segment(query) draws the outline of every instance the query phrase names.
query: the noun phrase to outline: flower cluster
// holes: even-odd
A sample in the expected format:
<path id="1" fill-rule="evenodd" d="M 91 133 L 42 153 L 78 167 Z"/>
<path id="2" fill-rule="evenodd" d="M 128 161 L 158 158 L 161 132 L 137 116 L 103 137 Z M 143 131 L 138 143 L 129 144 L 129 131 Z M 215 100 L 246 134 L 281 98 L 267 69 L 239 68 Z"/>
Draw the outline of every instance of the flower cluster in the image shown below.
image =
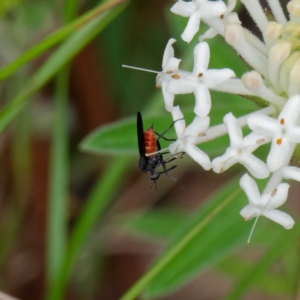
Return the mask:
<path id="1" fill-rule="evenodd" d="M 227 6 L 222 0 L 196 0 L 188 1 L 178 0 L 171 8 L 171 12 L 189 19 L 181 37 L 187 43 L 196 38 L 202 21 L 210 27 L 204 34 L 198 36 L 199 42 L 194 49 L 194 66 L 192 71 L 184 71 L 179 68 L 181 60 L 175 57 L 173 46 L 175 39 L 170 39 L 167 45 L 163 56 L 162 71 L 157 75 L 156 85 L 162 89 L 166 110 L 172 113 L 173 120 L 181 119 L 174 124 L 178 139 L 168 147 L 172 155 L 185 152 L 206 170 L 212 170 L 217 173 L 222 173 L 237 163 L 242 164 L 251 175 L 244 174 L 239 182 L 249 200 L 249 204 L 239 212 L 245 220 L 260 216 L 264 216 L 288 229 L 293 228 L 294 220 L 288 214 L 275 209 L 287 200 L 289 185 L 281 182 L 285 179 L 300 180 L 300 169 L 290 161 L 298 161 L 297 152 L 300 142 L 300 53 L 299 49 L 300 25 L 300 0 L 292 0 L 287 4 L 288 18 L 286 17 L 278 0 L 268 0 L 270 11 L 267 18 L 266 13 L 258 0 L 241 0 L 261 32 L 263 39 L 261 40 L 242 26 L 238 16 L 233 10 L 237 0 L 228 0 Z M 222 124 L 210 127 L 210 113 L 212 104 L 210 90 L 242 95 L 258 104 L 259 109 L 253 113 L 237 118 L 229 111 L 224 117 Z M 220 34 L 229 45 L 233 47 L 252 70 L 243 75 L 242 78 L 236 78 L 234 71 L 230 69 L 208 69 L 210 57 L 210 48 L 206 40 Z M 224 154 L 211 160 L 207 154 L 196 146 L 225 134 L 229 134 L 230 144 Z M 187 126 L 182 112 L 179 106 L 174 106 L 175 95 L 193 93 L 195 97 L 194 118 L 193 122 Z M 252 154 L 259 146 L 270 143 L 270 151 L 265 162 Z M 259 179 L 270 178 L 261 196 L 256 183 L 252 177 Z M 247 126 L 252 132 L 243 138 L 242 127 Z"/>

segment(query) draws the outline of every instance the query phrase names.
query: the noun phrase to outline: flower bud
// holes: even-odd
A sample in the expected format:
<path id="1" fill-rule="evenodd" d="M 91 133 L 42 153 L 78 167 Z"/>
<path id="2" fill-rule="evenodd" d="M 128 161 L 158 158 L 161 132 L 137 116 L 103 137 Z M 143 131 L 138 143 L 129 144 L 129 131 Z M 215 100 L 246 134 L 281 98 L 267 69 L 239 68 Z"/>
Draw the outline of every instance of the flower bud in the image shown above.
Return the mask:
<path id="1" fill-rule="evenodd" d="M 276 22 L 269 22 L 264 31 L 264 36 L 269 37 L 267 38 L 278 39 L 280 37 L 284 29 L 284 27 L 283 25 Z"/>
<path id="2" fill-rule="evenodd" d="M 300 35 L 300 27 L 299 23 L 298 23 L 294 21 L 291 21 L 287 23 L 284 28 L 283 35 L 284 38 L 287 38 L 291 36 L 294 37 L 299 37 Z"/>
<path id="3" fill-rule="evenodd" d="M 270 62 L 271 63 L 279 64 L 286 60 L 290 54 L 291 48 L 291 43 L 287 41 L 280 41 L 280 42 L 273 46 L 270 50 L 269 56 Z"/>
<path id="4" fill-rule="evenodd" d="M 289 96 L 294 96 L 292 95 L 300 94 L 300 58 L 298 58 L 290 73 L 289 84 Z"/>
<path id="5" fill-rule="evenodd" d="M 298 0 L 293 0 L 289 2 L 287 6 L 287 9 L 291 16 L 296 17 L 300 17 L 300 1 Z"/>
<path id="6" fill-rule="evenodd" d="M 289 58 L 285 60 L 280 69 L 280 84 L 283 90 L 284 90 L 288 95 L 290 82 L 289 83 L 290 77 L 290 73 L 295 64 L 299 57 L 299 53 L 293 53 Z"/>
<path id="7" fill-rule="evenodd" d="M 246 88 L 247 88 L 250 90 L 255 90 L 260 87 L 263 83 L 261 75 L 258 72 L 254 71 L 250 71 L 252 72 L 245 73 L 242 77 L 242 81 Z"/>

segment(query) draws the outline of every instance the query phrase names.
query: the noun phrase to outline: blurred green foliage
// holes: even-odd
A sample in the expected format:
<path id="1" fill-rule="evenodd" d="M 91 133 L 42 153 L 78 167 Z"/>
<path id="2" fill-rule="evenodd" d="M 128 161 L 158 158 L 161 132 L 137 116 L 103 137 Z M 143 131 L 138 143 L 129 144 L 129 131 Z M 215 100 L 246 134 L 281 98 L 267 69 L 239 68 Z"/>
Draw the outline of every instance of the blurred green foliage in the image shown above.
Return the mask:
<path id="1" fill-rule="evenodd" d="M 0 17 L 2 18 L 9 14 L 10 12 L 11 11 L 15 9 L 20 5 L 20 1 L 18 0 L 1 0 L 0 3 Z"/>

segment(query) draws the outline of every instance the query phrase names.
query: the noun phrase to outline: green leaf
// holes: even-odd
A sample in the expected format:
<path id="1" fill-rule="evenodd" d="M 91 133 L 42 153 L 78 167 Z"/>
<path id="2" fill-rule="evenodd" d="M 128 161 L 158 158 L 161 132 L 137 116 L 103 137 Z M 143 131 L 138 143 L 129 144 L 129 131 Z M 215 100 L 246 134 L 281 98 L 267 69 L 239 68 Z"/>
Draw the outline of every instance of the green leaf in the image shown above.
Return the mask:
<path id="1" fill-rule="evenodd" d="M 56 78 L 55 112 L 51 149 L 51 160 L 49 186 L 48 214 L 47 239 L 47 259 L 48 285 L 51 286 L 52 281 L 56 276 L 64 257 L 66 246 L 67 237 L 68 193 L 68 169 L 69 165 L 68 158 L 67 126 L 66 121 L 67 109 L 69 68 L 65 67 L 58 74 Z"/>
<path id="2" fill-rule="evenodd" d="M 138 149 L 136 127 L 136 117 L 129 117 L 107 125 L 98 128 L 91 133 L 81 142 L 80 147 L 82 151 L 94 154 L 111 154 L 120 155 L 122 154 L 137 155 Z M 164 114 L 151 115 L 147 114 L 143 115 L 144 130 L 148 129 L 153 123 L 156 132 L 162 132 L 168 128 L 172 122 L 171 114 Z M 221 154 L 226 148 L 229 145 L 227 137 L 221 137 L 200 146 L 202 150 L 206 151 L 210 155 L 214 155 Z M 213 107 L 211 115 L 214 117 L 210 124 L 214 125 L 220 123 L 225 115 L 228 111 L 228 106 L 225 100 L 220 98 L 215 100 L 215 105 Z M 253 111 L 254 106 L 251 104 L 247 106 L 238 105 L 234 105 L 232 111 L 237 116 L 241 116 L 250 112 Z M 186 107 L 183 110 L 187 125 L 193 120 L 194 116 L 193 107 Z M 177 138 L 173 128 L 165 136 L 169 138 Z M 168 147 L 168 143 L 160 139 L 162 148 Z M 234 103 L 234 99 L 230 101 Z"/>
<path id="3" fill-rule="evenodd" d="M 187 214 L 182 212 L 166 209 L 158 209 L 151 211 L 145 215 L 143 212 L 139 213 L 130 214 L 124 217 L 123 225 L 126 230 L 135 234 L 152 238 L 168 238 L 187 218 Z"/>
<path id="4" fill-rule="evenodd" d="M 218 215 L 213 218 L 208 226 L 196 235 L 189 242 L 177 257 L 169 263 L 166 267 L 149 285 L 143 295 L 146 298 L 152 298 L 161 296 L 169 293 L 179 288 L 197 274 L 205 269 L 214 265 L 224 258 L 231 250 L 235 249 L 237 245 L 246 243 L 249 225 L 245 223 L 239 214 L 240 209 L 244 206 L 246 202 L 245 197 L 242 192 L 237 183 L 233 183 L 230 187 L 222 191 L 214 198 L 209 200 L 204 207 L 201 207 L 191 219 L 178 230 L 175 237 L 169 247 L 171 248 L 179 242 L 191 229 L 197 223 L 210 213 L 211 207 L 219 205 L 224 199 L 233 195 L 234 199 Z"/>
<path id="5" fill-rule="evenodd" d="M 137 133 L 136 124 L 136 117 L 130 117 L 101 127 L 95 130 L 90 134 L 81 142 L 80 146 L 81 150 L 89 153 L 100 154 L 114 154 L 118 155 L 123 154 L 129 154 L 133 155 L 138 153 Z M 164 114 L 166 115 L 143 115 L 144 131 L 148 128 L 153 124 L 155 124 L 155 130 L 159 132 L 164 131 L 172 123 L 172 119 L 170 115 Z M 175 138 L 174 131 L 172 135 L 167 137 Z"/>
<path id="6" fill-rule="evenodd" d="M 233 286 L 235 287 L 229 294 L 225 299 L 228 300 L 241 299 L 248 289 L 263 278 L 269 269 L 271 265 L 281 257 L 287 255 L 290 247 L 295 247 L 298 243 L 299 236 L 300 230 L 300 222 L 296 222 L 294 228 L 288 231 L 285 230 L 275 233 L 273 242 L 269 245 L 267 253 L 248 270 L 243 276 L 239 278 L 237 283 Z M 298 280 L 298 274 L 295 275 L 296 280 Z"/>
<path id="7" fill-rule="evenodd" d="M 209 199 L 204 207 L 202 207 L 182 226 L 177 230 L 170 245 L 153 266 L 120 300 L 133 300 L 146 289 L 144 296 L 148 298 L 163 295 L 176 289 L 201 270 L 210 265 L 217 262 L 230 252 L 238 244 L 246 242 L 250 224 L 245 224 L 238 213 L 240 208 L 247 203 L 244 196 L 236 181 L 228 184 L 214 196 Z"/>
<path id="8" fill-rule="evenodd" d="M 231 277 L 234 281 L 238 282 L 250 272 L 252 272 L 253 266 L 258 266 L 260 262 L 255 259 L 255 264 L 253 264 L 253 257 L 243 256 L 239 253 L 252 253 L 252 251 L 257 251 L 257 249 L 266 250 L 277 246 L 278 238 L 284 237 L 288 232 L 283 228 L 279 227 L 277 223 L 271 222 L 265 218 L 264 219 L 260 218 L 258 227 L 256 227 L 254 236 L 250 244 L 245 245 L 244 250 L 235 253 L 220 263 L 217 268 L 221 272 L 226 274 L 226 277 Z M 288 245 L 287 255 L 282 255 L 276 259 L 274 268 L 269 268 L 258 278 L 252 281 L 248 288 L 251 286 L 252 289 L 259 290 L 271 296 L 280 296 L 291 297 L 298 290 L 297 286 L 298 282 L 298 269 L 294 267 L 299 264 L 299 260 L 298 249 L 296 245 L 297 241 L 295 241 L 289 247 Z M 278 272 L 278 267 L 280 268 L 280 272 Z"/>
<path id="9" fill-rule="evenodd" d="M 253 283 L 253 287 L 257 290 L 261 291 L 266 294 L 273 296 L 291 296 L 291 276 L 286 276 L 289 275 L 285 272 L 283 273 L 281 269 L 280 274 L 275 274 L 270 272 L 266 272 L 260 279 Z M 231 278 L 237 281 L 241 278 L 251 270 L 253 266 L 253 261 L 249 261 L 249 257 L 242 258 L 240 255 L 236 255 L 227 259 L 217 266 L 220 273 L 220 267 L 222 272 L 227 278 Z M 252 248 L 255 251 L 254 249 L 258 249 L 257 246 Z M 245 252 L 250 250 L 249 249 L 245 249 Z"/>
<path id="10" fill-rule="evenodd" d="M 67 242 L 68 188 L 69 183 L 68 180 L 69 162 L 68 157 L 68 140 L 67 117 L 68 93 L 70 69 L 69 65 L 65 65 L 56 75 L 55 88 L 56 90 L 54 106 L 55 110 L 53 131 L 52 135 L 51 154 L 50 175 L 49 188 L 47 236 L 47 285 L 51 288 L 53 281 L 57 276 L 65 254 Z M 71 21 L 78 10 L 78 2 L 71 0 L 66 0 L 64 8 L 64 21 L 67 23 Z"/>

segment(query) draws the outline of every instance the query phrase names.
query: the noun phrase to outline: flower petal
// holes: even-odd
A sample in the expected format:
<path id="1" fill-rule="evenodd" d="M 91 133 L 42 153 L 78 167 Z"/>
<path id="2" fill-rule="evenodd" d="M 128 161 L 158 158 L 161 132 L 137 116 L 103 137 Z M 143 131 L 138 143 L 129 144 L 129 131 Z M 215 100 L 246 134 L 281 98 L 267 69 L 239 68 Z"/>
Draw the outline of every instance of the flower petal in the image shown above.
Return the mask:
<path id="1" fill-rule="evenodd" d="M 259 215 L 260 215 L 260 210 L 255 207 L 256 206 L 251 205 L 247 205 L 240 211 L 240 215 L 245 219 L 243 220 L 247 221 Z"/>
<path id="2" fill-rule="evenodd" d="M 272 211 L 267 211 L 263 213 L 264 216 L 277 223 L 281 225 L 286 229 L 290 229 L 293 227 L 295 223 L 292 217 L 286 213 L 279 210 L 270 210 Z"/>
<path id="3" fill-rule="evenodd" d="M 292 179 L 298 181 L 300 181 L 300 168 L 291 166 L 287 166 L 287 167 L 282 168 L 281 172 L 283 177 L 286 179 Z"/>
<path id="4" fill-rule="evenodd" d="M 187 154 L 203 167 L 203 169 L 208 170 L 212 169 L 211 168 L 211 163 L 210 159 L 206 153 L 205 153 L 196 146 L 193 144 L 187 144 L 184 149 Z"/>
<path id="5" fill-rule="evenodd" d="M 168 75 L 169 73 L 171 77 L 172 74 L 177 74 L 179 68 L 179 64 L 181 61 L 181 59 L 178 59 L 174 57 L 171 57 L 167 62 L 164 67 L 163 71 L 167 73 Z"/>
<path id="6" fill-rule="evenodd" d="M 230 145 L 235 148 L 240 148 L 243 137 L 242 129 L 240 127 L 237 121 L 237 120 L 232 113 L 227 113 L 229 114 L 226 114 L 223 120 L 223 121 L 226 125 L 228 129 L 228 133 L 230 138 Z"/>
<path id="7" fill-rule="evenodd" d="M 239 162 L 244 165 L 249 172 L 255 177 L 259 179 L 267 178 L 269 176 L 270 172 L 266 163 L 251 154 L 243 154 L 239 156 Z"/>
<path id="8" fill-rule="evenodd" d="M 205 42 L 200 42 L 202 43 L 198 43 L 194 49 L 194 62 L 193 75 L 197 78 L 201 73 L 201 77 L 207 71 L 210 57 L 210 50 L 208 44 Z"/>
<path id="9" fill-rule="evenodd" d="M 233 165 L 238 162 L 238 159 L 236 151 L 230 147 L 231 148 L 227 148 L 227 149 L 223 155 L 214 159 L 213 158 L 212 165 L 213 171 L 217 173 L 222 173 L 228 169 Z"/>
<path id="10" fill-rule="evenodd" d="M 194 92 L 196 100 L 196 102 L 194 110 L 195 114 L 201 117 L 204 117 L 208 115 L 210 111 L 211 107 L 211 99 L 209 90 L 204 84 L 200 83 L 198 83 L 198 84 L 195 91 Z"/>
<path id="11" fill-rule="evenodd" d="M 173 38 L 170 38 L 168 42 L 164 51 L 162 65 L 162 69 L 164 70 L 166 65 L 168 62 L 170 58 L 174 57 L 174 49 L 172 45 L 172 44 L 176 42 L 177 41 Z"/>
<path id="12" fill-rule="evenodd" d="M 298 126 L 291 126 L 291 127 L 287 129 L 286 135 L 289 141 L 295 143 L 300 143 L 300 127 Z"/>
<path id="13" fill-rule="evenodd" d="M 300 97 L 299 95 L 295 95 L 290 98 L 289 99 L 286 103 L 281 112 L 279 115 L 278 120 L 284 119 L 286 125 L 294 125 L 297 121 L 300 114 Z"/>
<path id="14" fill-rule="evenodd" d="M 243 189 L 247 196 L 250 204 L 254 205 L 255 206 L 259 206 L 260 202 L 260 194 L 256 183 L 247 173 L 243 175 L 240 180 L 240 185 L 242 189 Z"/>
<path id="15" fill-rule="evenodd" d="M 261 114 L 252 114 L 254 115 L 250 115 L 247 121 L 249 127 L 254 131 L 268 136 L 274 137 L 278 134 L 276 133 L 281 129 L 279 124 L 277 120 Z"/>
<path id="16" fill-rule="evenodd" d="M 196 3 L 192 1 L 190 2 L 178 1 L 172 6 L 170 10 L 174 13 L 178 15 L 180 15 L 184 17 L 190 17 L 190 16 L 197 8 Z"/>
<path id="17" fill-rule="evenodd" d="M 171 111 L 173 119 L 173 121 L 175 121 L 174 125 L 176 133 L 179 138 L 181 138 L 184 136 L 185 128 L 186 125 L 183 113 L 181 111 L 179 106 L 174 106 Z M 178 120 L 177 122 L 176 120 Z"/>
<path id="18" fill-rule="evenodd" d="M 236 0 L 229 0 L 227 6 L 227 13 L 228 13 L 232 12 L 236 5 Z"/>
<path id="19" fill-rule="evenodd" d="M 163 81 L 162 84 L 162 91 L 165 105 L 165 109 L 170 112 L 171 112 L 171 109 L 172 111 L 175 96 L 172 94 L 167 92 L 166 88 L 168 83 L 165 81 Z"/>
<path id="20" fill-rule="evenodd" d="M 272 140 L 272 144 L 267 160 L 267 164 L 269 168 L 270 171 L 273 172 L 283 166 L 287 164 L 294 150 L 295 146 L 295 145 L 288 141 L 286 137 L 283 137 L 280 142 L 280 145 L 277 138 Z"/>
<path id="21" fill-rule="evenodd" d="M 196 82 L 193 80 L 191 80 L 186 78 L 182 78 L 177 80 L 175 79 L 170 81 L 167 87 L 167 90 L 168 92 L 176 95 L 177 94 L 186 94 L 194 92 L 194 91 L 196 88 Z"/>
<path id="22" fill-rule="evenodd" d="M 182 152 L 185 152 L 184 147 L 184 146 L 181 140 L 178 140 L 176 141 L 171 144 L 170 144 L 168 148 L 171 154 L 174 155 L 178 154 Z"/>
<path id="23" fill-rule="evenodd" d="M 205 83 L 207 87 L 212 89 L 225 82 L 229 79 L 236 76 L 234 72 L 230 69 L 226 68 L 222 69 L 210 69 L 204 74 L 203 79 L 203 83 Z"/>
<path id="24" fill-rule="evenodd" d="M 206 1 L 201 4 L 200 12 L 201 10 L 201 18 L 208 19 L 212 18 L 219 17 L 225 13 L 227 9 L 227 8 L 224 2 L 222 1 Z"/>
<path id="25" fill-rule="evenodd" d="M 190 125 L 186 127 L 185 132 L 185 136 L 194 135 L 194 136 L 198 136 L 199 133 L 203 133 L 208 129 L 210 121 L 210 119 L 208 116 L 203 118 L 196 116 Z"/>
<path id="26" fill-rule="evenodd" d="M 275 194 L 273 197 L 271 193 L 270 196 L 271 197 L 267 204 L 266 209 L 271 210 L 275 209 L 275 208 L 279 207 L 285 203 L 288 196 L 288 193 L 290 185 L 286 183 L 282 183 L 278 185 L 275 192 Z"/>
<path id="27" fill-rule="evenodd" d="M 184 31 L 181 36 L 181 38 L 185 41 L 189 43 L 193 38 L 195 34 L 199 31 L 200 25 L 200 15 L 201 15 L 199 11 L 196 11 L 192 13 L 190 17 L 187 25 Z"/>
<path id="28" fill-rule="evenodd" d="M 254 132 L 251 132 L 250 134 L 243 138 L 242 144 L 244 149 L 244 152 L 251 153 L 256 150 L 256 149 L 262 145 L 269 143 L 271 141 L 271 137 Z"/>
<path id="29" fill-rule="evenodd" d="M 207 40 L 205 39 L 210 39 L 214 37 L 218 34 L 218 31 L 215 29 L 211 27 L 211 28 L 208 29 L 204 34 L 199 37 L 199 40 L 202 41 Z"/>

